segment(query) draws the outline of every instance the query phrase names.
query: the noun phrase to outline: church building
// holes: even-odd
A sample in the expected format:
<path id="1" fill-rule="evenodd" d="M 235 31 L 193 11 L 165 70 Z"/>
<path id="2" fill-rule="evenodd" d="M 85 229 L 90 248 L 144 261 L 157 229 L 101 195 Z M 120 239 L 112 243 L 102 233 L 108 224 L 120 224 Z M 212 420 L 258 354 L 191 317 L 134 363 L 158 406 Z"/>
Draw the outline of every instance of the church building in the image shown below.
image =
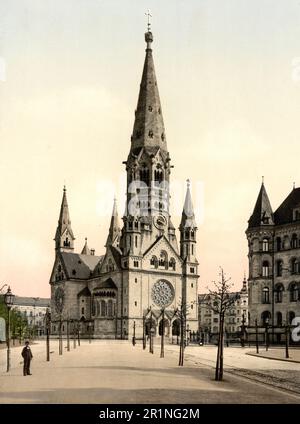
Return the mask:
<path id="1" fill-rule="evenodd" d="M 189 181 L 187 188 L 179 230 L 180 234 L 179 246 L 177 241 L 176 232 L 169 213 L 171 161 L 168 149 L 152 52 L 153 35 L 149 28 L 145 35 L 146 53 L 129 152 L 125 163 L 127 175 L 126 209 L 120 226 L 116 200 L 113 205 L 110 225 L 103 255 L 99 256 L 85 244 L 81 252 L 76 254 L 74 244 L 75 239 L 71 223 L 66 188 L 64 188 L 57 230 L 55 236 L 55 260 L 50 279 L 51 291 L 52 334 L 57 334 L 60 328 L 63 334 L 73 326 L 79 326 L 82 335 L 91 335 L 95 338 L 110 338 L 127 339 L 135 333 L 136 337 L 142 337 L 143 329 L 149 334 L 150 329 L 156 335 L 160 334 L 163 328 L 166 336 L 178 335 L 180 331 L 180 312 L 183 308 L 186 314 L 185 328 L 196 332 L 198 328 L 198 280 L 199 276 L 196 246 L 197 227 L 192 202 Z"/>

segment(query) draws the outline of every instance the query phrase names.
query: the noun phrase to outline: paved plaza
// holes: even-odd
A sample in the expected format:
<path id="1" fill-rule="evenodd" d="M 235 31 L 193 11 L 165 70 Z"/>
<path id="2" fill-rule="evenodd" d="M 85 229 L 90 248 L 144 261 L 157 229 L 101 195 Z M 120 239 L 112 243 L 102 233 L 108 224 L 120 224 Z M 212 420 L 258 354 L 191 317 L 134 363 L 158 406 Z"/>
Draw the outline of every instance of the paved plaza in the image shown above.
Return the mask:
<path id="1" fill-rule="evenodd" d="M 216 346 L 187 346 L 186 351 L 186 359 L 184 367 L 178 367 L 178 345 L 167 345 L 165 349 L 165 358 L 160 358 L 160 345 L 156 344 L 153 356 L 138 343 L 134 348 L 128 341 L 105 341 L 95 340 L 90 344 L 86 341 L 81 341 L 81 346 L 73 350 L 73 342 L 69 353 L 64 346 L 64 354 L 59 357 L 57 341 L 51 341 L 51 361 L 46 363 L 45 340 L 32 345 L 33 358 L 32 365 L 32 376 L 22 376 L 21 347 L 13 347 L 12 352 L 12 370 L 6 374 L 6 350 L 0 349 L 0 403 L 144 403 L 196 404 L 209 403 L 300 403 L 300 389 L 298 394 L 297 389 L 300 385 L 300 364 L 256 357 L 246 355 L 254 349 L 234 347 L 225 349 L 225 373 L 223 382 L 215 382 L 213 369 L 216 353 Z M 264 384 L 256 376 L 274 376 L 274 383 L 269 377 L 268 384 Z M 276 380 L 291 382 L 284 389 L 276 384 Z"/>

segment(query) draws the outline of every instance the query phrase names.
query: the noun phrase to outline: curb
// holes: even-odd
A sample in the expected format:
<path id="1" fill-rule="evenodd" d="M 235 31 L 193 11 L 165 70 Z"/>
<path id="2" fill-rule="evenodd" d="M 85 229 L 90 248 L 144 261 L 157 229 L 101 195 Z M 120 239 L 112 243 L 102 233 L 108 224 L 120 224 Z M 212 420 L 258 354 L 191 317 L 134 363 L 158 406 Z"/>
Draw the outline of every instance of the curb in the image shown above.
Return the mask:
<path id="1" fill-rule="evenodd" d="M 285 358 L 280 358 L 264 356 L 259 354 L 253 353 L 246 353 L 246 355 L 262 358 L 272 360 L 276 360 L 284 362 L 289 362 L 296 363 L 300 364 L 300 361 L 298 360 L 289 359 Z"/>

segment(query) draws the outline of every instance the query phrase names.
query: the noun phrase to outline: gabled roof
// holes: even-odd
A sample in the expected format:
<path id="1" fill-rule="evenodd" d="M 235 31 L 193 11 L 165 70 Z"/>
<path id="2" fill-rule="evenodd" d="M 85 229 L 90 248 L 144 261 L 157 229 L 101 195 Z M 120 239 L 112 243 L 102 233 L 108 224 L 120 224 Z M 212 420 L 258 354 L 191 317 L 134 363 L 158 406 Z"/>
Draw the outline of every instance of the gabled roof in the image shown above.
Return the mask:
<path id="1" fill-rule="evenodd" d="M 60 255 L 65 267 L 68 279 L 87 279 L 92 278 L 94 270 L 98 264 L 102 262 L 103 256 L 86 255 L 74 253 L 66 252 L 61 252 Z"/>
<path id="2" fill-rule="evenodd" d="M 275 224 L 278 225 L 285 224 L 289 223 L 293 221 L 293 209 L 295 208 L 300 207 L 300 188 L 294 188 L 291 192 L 278 208 L 275 212 L 274 215 Z"/>
<path id="3" fill-rule="evenodd" d="M 78 297 L 83 296 L 91 296 L 91 293 L 88 287 L 86 287 L 80 291 L 77 295 Z"/>
<path id="4" fill-rule="evenodd" d="M 170 242 L 166 237 L 165 235 L 161 235 L 156 239 L 144 253 L 143 255 L 144 259 L 145 257 L 160 241 L 164 240 L 172 251 L 174 252 L 174 256 L 181 262 L 182 262 L 182 259 L 178 253 L 174 248 Z"/>
<path id="5" fill-rule="evenodd" d="M 106 289 L 108 288 L 113 289 L 117 289 L 117 287 L 112 278 L 108 278 L 107 280 L 103 281 L 97 285 L 98 286 L 94 288 L 94 291 L 100 289 Z"/>
<path id="6" fill-rule="evenodd" d="M 263 182 L 256 202 L 256 203 L 252 214 L 248 222 L 248 228 L 258 227 L 264 225 L 274 225 L 273 215 L 273 211 Z M 268 218 L 268 223 L 264 220 Z"/>

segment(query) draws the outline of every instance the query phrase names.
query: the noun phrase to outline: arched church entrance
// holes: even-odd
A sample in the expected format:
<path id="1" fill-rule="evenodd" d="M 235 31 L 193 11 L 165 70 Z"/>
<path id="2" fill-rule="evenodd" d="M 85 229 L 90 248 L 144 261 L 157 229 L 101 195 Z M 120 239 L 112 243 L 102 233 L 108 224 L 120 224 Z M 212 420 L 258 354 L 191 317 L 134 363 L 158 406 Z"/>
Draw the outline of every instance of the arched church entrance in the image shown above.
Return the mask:
<path id="1" fill-rule="evenodd" d="M 175 336 L 179 336 L 180 334 L 180 321 L 177 319 L 173 321 L 172 326 L 172 335 Z"/>
<path id="2" fill-rule="evenodd" d="M 164 335 L 168 337 L 170 333 L 170 324 L 168 320 L 166 319 L 164 319 Z M 160 320 L 159 325 L 159 334 L 161 337 L 162 333 L 163 325 L 163 320 Z"/>

